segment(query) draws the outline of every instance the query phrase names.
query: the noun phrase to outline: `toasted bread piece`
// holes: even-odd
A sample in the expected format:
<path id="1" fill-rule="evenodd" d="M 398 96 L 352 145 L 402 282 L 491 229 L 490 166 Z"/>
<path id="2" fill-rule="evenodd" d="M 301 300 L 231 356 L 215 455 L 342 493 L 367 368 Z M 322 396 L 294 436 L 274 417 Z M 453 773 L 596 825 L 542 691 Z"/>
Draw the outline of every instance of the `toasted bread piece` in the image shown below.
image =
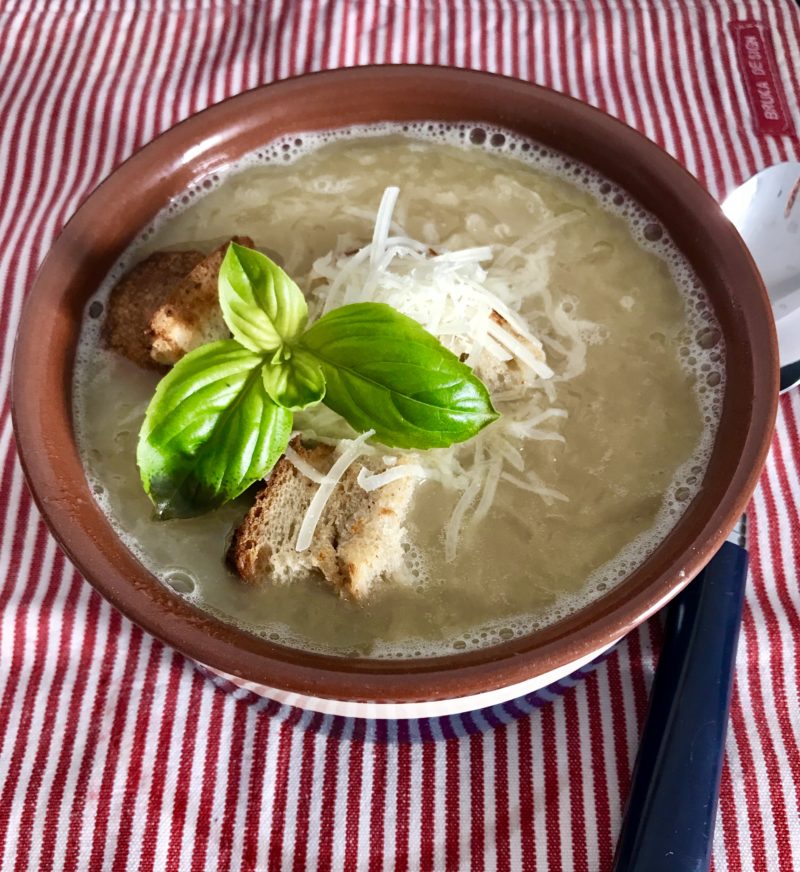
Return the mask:
<path id="1" fill-rule="evenodd" d="M 218 278 L 220 266 L 230 242 L 226 242 L 197 264 L 153 313 L 149 323 L 149 338 L 151 345 L 151 357 L 158 364 L 173 365 L 188 352 L 207 342 L 227 338 L 230 334 L 222 316 L 218 300 Z M 249 247 L 253 247 L 253 241 L 247 237 L 234 237 L 230 240 Z"/>
<path id="2" fill-rule="evenodd" d="M 366 597 L 376 580 L 400 569 L 403 560 L 404 522 L 416 482 L 410 478 L 401 479 L 367 493 L 356 481 L 362 465 L 376 472 L 383 465 L 362 458 L 351 465 L 329 499 L 315 531 L 310 549 L 297 553 L 295 546 L 300 526 L 318 485 L 299 472 L 284 456 L 275 467 L 235 535 L 229 551 L 229 562 L 244 581 L 255 584 L 288 584 L 300 575 L 316 569 L 343 596 L 359 600 Z M 301 457 L 322 473 L 332 465 L 334 449 L 326 445 L 307 448 L 297 438 L 291 443 Z"/>
<path id="3" fill-rule="evenodd" d="M 148 334 L 150 321 L 154 313 L 170 296 L 182 281 L 203 259 L 204 255 L 197 251 L 154 252 L 132 268 L 113 289 L 109 298 L 107 312 L 103 326 L 103 339 L 106 345 L 141 366 L 152 368 L 159 366 L 151 356 L 151 343 Z"/>

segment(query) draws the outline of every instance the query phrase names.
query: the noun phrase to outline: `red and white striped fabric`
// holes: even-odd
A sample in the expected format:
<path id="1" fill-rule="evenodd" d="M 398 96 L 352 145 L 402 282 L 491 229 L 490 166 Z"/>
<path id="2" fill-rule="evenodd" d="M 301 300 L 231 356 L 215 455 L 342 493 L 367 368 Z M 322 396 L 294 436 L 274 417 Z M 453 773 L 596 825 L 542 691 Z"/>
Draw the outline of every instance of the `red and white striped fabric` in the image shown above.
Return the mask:
<path id="1" fill-rule="evenodd" d="M 15 327 L 26 289 L 55 235 L 85 195 L 136 148 L 189 114 L 246 88 L 309 70 L 374 62 L 439 63 L 498 71 L 564 90 L 621 118 L 672 152 L 719 197 L 761 167 L 800 156 L 800 13 L 790 0 L 552 0 L 540 4 L 518 0 L 237 2 L 205 0 L 13 0 L 0 4 L 0 282 L 0 477 L 0 868 L 7 870 L 451 869 L 602 870 L 609 869 L 652 672 L 657 622 L 636 631 L 595 671 L 544 708 L 525 700 L 472 715 L 406 723 L 367 723 L 312 714 L 220 690 L 184 660 L 123 619 L 80 578 L 50 538 L 27 493 L 15 454 L 7 394 Z M 752 563 L 714 856 L 717 870 L 800 870 L 800 530 L 800 392 L 783 398 L 774 447 L 750 513 Z M 771 69 L 778 98 L 778 123 L 758 98 Z"/>

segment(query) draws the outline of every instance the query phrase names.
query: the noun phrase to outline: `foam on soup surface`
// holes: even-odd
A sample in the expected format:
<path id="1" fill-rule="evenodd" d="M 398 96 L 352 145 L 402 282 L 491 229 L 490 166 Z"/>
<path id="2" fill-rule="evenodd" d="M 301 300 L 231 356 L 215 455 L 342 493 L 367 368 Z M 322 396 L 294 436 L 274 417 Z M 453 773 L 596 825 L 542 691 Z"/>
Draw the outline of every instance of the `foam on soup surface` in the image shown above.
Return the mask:
<path id="1" fill-rule="evenodd" d="M 166 248 L 210 248 L 233 234 L 250 235 L 257 246 L 281 263 L 310 297 L 312 311 L 325 305 L 326 272 L 347 249 L 368 243 L 384 188 L 400 186 L 395 227 L 439 252 L 491 244 L 493 256 L 481 266 L 489 280 L 524 289 L 514 305 L 543 343 L 555 375 L 549 384 L 534 384 L 546 413 L 540 426 L 492 467 L 495 441 L 474 467 L 497 472 L 496 492 L 482 519 L 464 523 L 455 549 L 444 542 L 446 525 L 461 494 L 432 479 L 418 485 L 412 508 L 404 577 L 381 582 L 365 605 L 340 599 L 317 577 L 302 577 L 285 587 L 245 585 L 226 568 L 224 556 L 231 533 L 252 502 L 252 494 L 201 518 L 157 522 L 134 465 L 138 430 L 158 377 L 99 347 L 99 320 L 87 316 L 75 379 L 75 413 L 87 472 L 98 498 L 131 549 L 167 585 L 216 615 L 275 641 L 321 651 L 376 656 L 422 656 L 487 645 L 531 631 L 602 595 L 638 565 L 668 533 L 700 486 L 716 428 L 725 383 L 720 333 L 702 289 L 659 225 L 609 183 L 559 155 L 500 130 L 426 123 L 390 129 L 355 129 L 282 140 L 199 185 L 170 207 L 128 252 L 91 302 L 104 302 L 116 278 L 150 251 Z M 516 468 L 530 471 L 542 485 L 535 492 L 515 485 Z"/>

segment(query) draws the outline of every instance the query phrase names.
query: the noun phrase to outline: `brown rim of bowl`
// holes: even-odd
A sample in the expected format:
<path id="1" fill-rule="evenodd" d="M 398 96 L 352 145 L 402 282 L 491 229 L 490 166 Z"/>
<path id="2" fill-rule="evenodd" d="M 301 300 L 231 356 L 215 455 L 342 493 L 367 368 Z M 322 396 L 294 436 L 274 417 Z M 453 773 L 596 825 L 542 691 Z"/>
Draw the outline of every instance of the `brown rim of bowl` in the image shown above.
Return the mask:
<path id="1" fill-rule="evenodd" d="M 741 239 L 708 193 L 676 161 L 636 131 L 596 109 L 564 95 L 514 79 L 451 68 L 392 66 L 353 68 L 314 74 L 263 86 L 224 101 L 178 124 L 133 155 L 90 195 L 62 231 L 41 268 L 24 305 L 15 352 L 12 393 L 14 427 L 22 463 L 33 495 L 53 534 L 83 575 L 128 618 L 181 652 L 212 667 L 258 683 L 300 693 L 345 700 L 409 702 L 458 697 L 515 683 L 566 665 L 609 644 L 643 621 L 687 584 L 710 559 L 745 508 L 768 450 L 777 406 L 777 347 L 769 302 L 756 269 Z M 419 660 L 350 659 L 290 649 L 244 633 L 198 610 L 166 589 L 122 544 L 90 492 L 72 432 L 71 385 L 74 352 L 86 301 L 133 238 L 190 183 L 225 167 L 229 162 L 282 135 L 361 124 L 427 120 L 503 126 L 591 165 L 657 216 L 692 265 L 709 294 L 727 344 L 727 385 L 720 426 L 704 486 L 668 537 L 640 567 L 604 597 L 543 630 L 490 648 Z"/>

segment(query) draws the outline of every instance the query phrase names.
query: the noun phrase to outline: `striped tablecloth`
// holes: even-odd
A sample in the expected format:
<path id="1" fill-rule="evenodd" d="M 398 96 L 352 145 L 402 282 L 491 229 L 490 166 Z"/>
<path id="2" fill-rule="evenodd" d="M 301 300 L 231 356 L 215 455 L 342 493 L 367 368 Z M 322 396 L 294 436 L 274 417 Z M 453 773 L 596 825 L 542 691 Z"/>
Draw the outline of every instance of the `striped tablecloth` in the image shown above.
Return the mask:
<path id="1" fill-rule="evenodd" d="M 179 656 L 124 620 L 81 579 L 49 537 L 24 486 L 11 431 L 7 390 L 15 328 L 26 289 L 56 233 L 86 194 L 136 148 L 187 115 L 246 88 L 305 71 L 373 62 L 439 63 L 491 70 L 549 85 L 601 107 L 642 131 L 681 160 L 718 198 L 762 166 L 800 156 L 800 14 L 790 0 L 618 0 L 356 2 L 352 0 L 254 3 L 213 0 L 14 0 L 0 4 L 0 282 L 0 398 L 0 604 L 0 867 L 4 870 L 453 869 L 608 870 L 651 681 L 657 622 L 634 633 L 591 675 L 544 708 L 525 700 L 473 715 L 407 723 L 374 723 L 325 717 L 222 692 Z M 800 870 L 800 590 L 800 443 L 800 393 L 783 398 L 775 444 L 750 511 L 752 562 L 714 855 L 717 870 Z"/>

